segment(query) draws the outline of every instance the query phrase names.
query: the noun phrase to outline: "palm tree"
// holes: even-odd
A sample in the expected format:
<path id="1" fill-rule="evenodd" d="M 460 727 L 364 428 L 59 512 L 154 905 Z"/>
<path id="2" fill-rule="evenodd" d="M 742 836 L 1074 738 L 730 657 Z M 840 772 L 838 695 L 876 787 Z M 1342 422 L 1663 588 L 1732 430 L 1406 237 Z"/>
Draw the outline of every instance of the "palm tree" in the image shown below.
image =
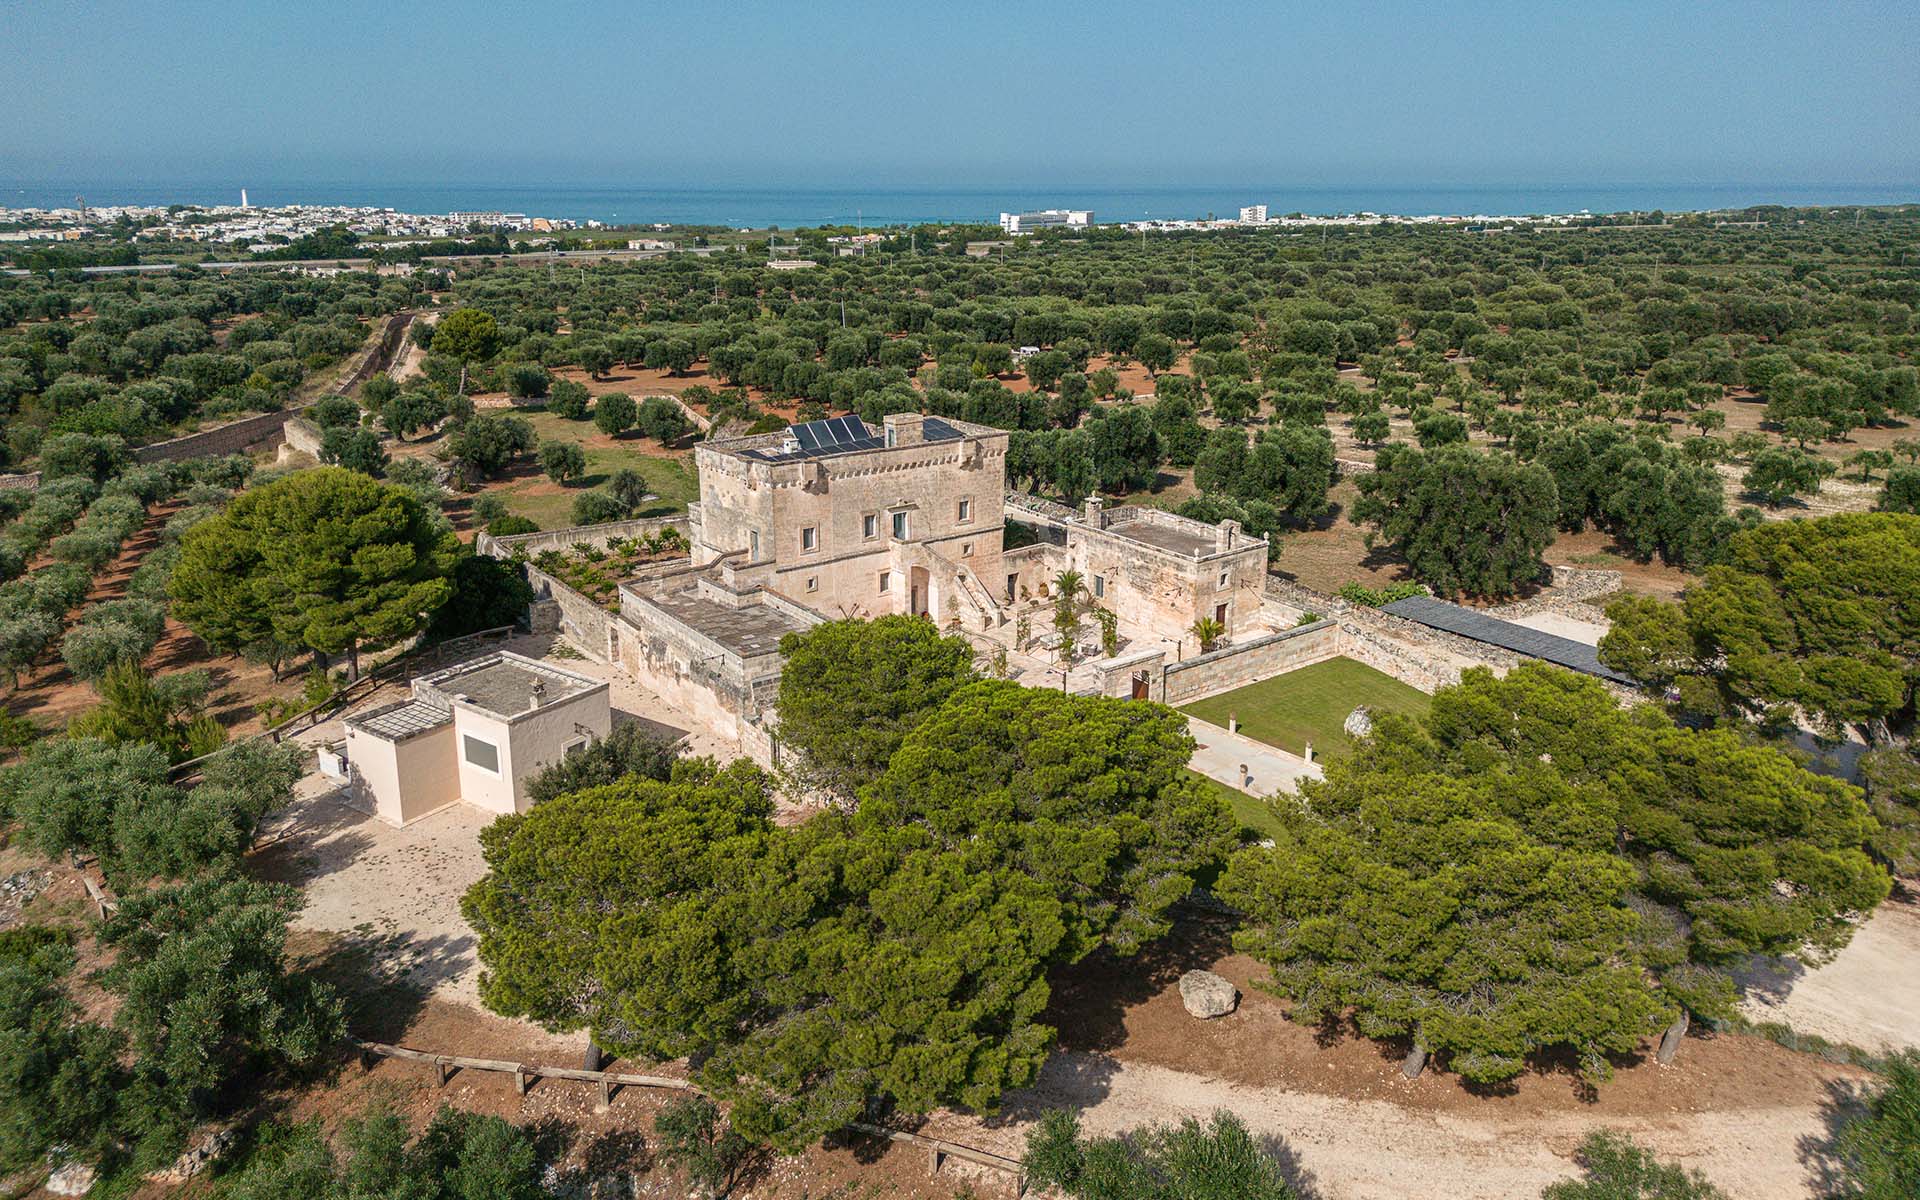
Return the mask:
<path id="1" fill-rule="evenodd" d="M 1211 652 L 1219 640 L 1227 634 L 1223 624 L 1211 616 L 1202 616 L 1193 623 L 1189 630 L 1199 642 L 1202 654 Z"/>
<path id="2" fill-rule="evenodd" d="M 1059 572 L 1052 581 L 1057 603 L 1063 605 L 1073 605 L 1084 588 L 1084 578 L 1080 572 L 1070 569 Z"/>

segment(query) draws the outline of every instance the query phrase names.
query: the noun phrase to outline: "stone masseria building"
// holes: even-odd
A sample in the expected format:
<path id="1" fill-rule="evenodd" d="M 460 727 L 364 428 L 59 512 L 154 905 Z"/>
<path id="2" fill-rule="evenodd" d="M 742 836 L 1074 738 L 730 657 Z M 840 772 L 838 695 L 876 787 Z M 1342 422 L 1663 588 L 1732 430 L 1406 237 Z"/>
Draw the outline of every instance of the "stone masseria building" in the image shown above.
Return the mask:
<path id="1" fill-rule="evenodd" d="M 1268 544 L 1226 521 L 1217 527 L 1137 505 L 1107 509 L 1095 498 L 1079 511 L 1005 493 L 1007 431 L 949 418 L 897 413 L 875 428 L 852 416 L 806 423 L 773 433 L 715 440 L 695 446 L 700 496 L 687 513 L 688 557 L 646 565 L 619 584 L 616 603 L 599 607 L 552 575 L 529 570 L 560 627 L 592 657 L 617 664 L 696 726 L 731 741 L 763 764 L 779 755 L 772 714 L 781 666 L 780 638 L 827 620 L 901 614 L 922 616 L 973 641 L 984 661 L 1004 657 L 1015 677 L 1073 689 L 1142 696 L 1136 676 L 1200 652 L 1192 627 L 1203 616 L 1220 621 L 1227 641 L 1280 629 L 1260 604 Z M 1089 604 L 1115 613 L 1122 649 L 1101 668 L 1098 624 L 1089 618 L 1073 653 L 1063 653 L 1050 631 L 1053 579 L 1068 569 L 1082 574 Z M 597 526 L 525 536 L 551 549 L 595 541 Z M 1005 550 L 1009 522 L 1026 527 L 1035 543 Z M 517 539 L 484 540 L 485 552 L 509 555 Z"/>

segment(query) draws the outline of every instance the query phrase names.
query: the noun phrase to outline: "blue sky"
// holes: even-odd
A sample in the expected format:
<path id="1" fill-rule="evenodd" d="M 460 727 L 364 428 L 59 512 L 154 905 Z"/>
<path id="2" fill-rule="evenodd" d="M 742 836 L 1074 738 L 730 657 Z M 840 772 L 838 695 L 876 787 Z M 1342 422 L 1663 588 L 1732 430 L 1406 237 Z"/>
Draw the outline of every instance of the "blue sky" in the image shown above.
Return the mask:
<path id="1" fill-rule="evenodd" d="M 236 174 L 258 179 L 650 181 L 727 184 L 1173 183 L 1259 179 L 1302 184 L 1647 181 L 1916 183 L 1920 174 L 1920 3 L 1397 3 L 1080 3 L 644 3 L 152 3 L 0 0 L 1 177 L 189 180 Z"/>

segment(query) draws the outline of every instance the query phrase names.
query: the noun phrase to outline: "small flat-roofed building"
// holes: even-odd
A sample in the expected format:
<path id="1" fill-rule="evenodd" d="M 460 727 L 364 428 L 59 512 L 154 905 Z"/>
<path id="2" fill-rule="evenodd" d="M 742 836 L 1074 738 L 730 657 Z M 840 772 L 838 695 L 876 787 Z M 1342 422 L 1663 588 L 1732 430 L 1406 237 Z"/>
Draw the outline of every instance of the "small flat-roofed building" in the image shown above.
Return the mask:
<path id="1" fill-rule="evenodd" d="M 349 799 L 389 823 L 402 826 L 459 801 L 501 814 L 526 811 L 526 780 L 543 768 L 611 730 L 609 685 L 587 676 L 506 651 L 413 679 L 410 699 L 347 717 L 345 752 Z"/>

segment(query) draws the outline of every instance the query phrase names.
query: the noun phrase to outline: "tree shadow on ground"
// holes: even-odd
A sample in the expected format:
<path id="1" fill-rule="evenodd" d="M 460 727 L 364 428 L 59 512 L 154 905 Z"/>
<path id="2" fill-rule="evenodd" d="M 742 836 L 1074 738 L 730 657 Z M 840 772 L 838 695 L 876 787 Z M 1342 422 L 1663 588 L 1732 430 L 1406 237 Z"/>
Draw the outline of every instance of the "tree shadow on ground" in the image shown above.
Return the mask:
<path id="1" fill-rule="evenodd" d="M 325 942 L 305 955 L 300 969 L 334 988 L 343 999 L 345 1020 L 350 1035 L 371 1041 L 390 1042 L 402 1037 L 425 1008 L 435 981 L 464 970 L 472 955 L 472 936 L 425 938 L 416 942 L 398 931 L 363 926 L 349 934 L 315 935 Z"/>
<path id="2" fill-rule="evenodd" d="M 1846 1193 L 1845 1163 L 1838 1154 L 1838 1137 L 1846 1125 L 1867 1114 L 1867 1088 L 1858 1080 L 1830 1080 L 1823 1084 L 1824 1093 L 1817 1113 L 1822 1127 L 1819 1132 L 1801 1135 L 1796 1142 L 1797 1156 L 1806 1168 L 1813 1193 L 1822 1196 L 1836 1196 Z"/>
<path id="3" fill-rule="evenodd" d="M 1126 1042 L 1125 1013 L 1174 984 L 1185 971 L 1207 968 L 1231 952 L 1231 922 L 1219 918 L 1195 916 L 1181 918 L 1167 936 L 1149 944 L 1137 954 L 1123 957 L 1103 948 L 1082 961 L 1056 973 L 1051 981 L 1052 997 L 1041 1019 L 1058 1030 L 1060 1049 L 1087 1052 L 1110 1052 Z"/>
<path id="4" fill-rule="evenodd" d="M 1275 1162 L 1282 1176 L 1299 1200 L 1324 1200 L 1317 1177 L 1303 1162 L 1284 1137 L 1276 1134 L 1262 1134 L 1257 1138 L 1261 1151 Z"/>

